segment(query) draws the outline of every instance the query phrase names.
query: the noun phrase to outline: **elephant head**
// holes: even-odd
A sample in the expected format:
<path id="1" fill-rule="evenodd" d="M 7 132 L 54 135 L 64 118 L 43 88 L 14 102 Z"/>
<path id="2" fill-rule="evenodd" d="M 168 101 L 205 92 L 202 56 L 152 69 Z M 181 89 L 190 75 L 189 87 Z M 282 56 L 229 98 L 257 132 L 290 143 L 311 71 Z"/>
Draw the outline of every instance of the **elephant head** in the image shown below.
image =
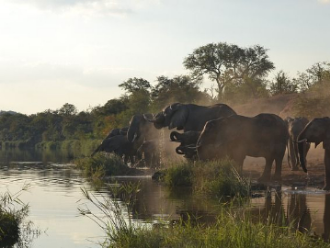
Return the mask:
<path id="1" fill-rule="evenodd" d="M 129 128 L 127 133 L 127 137 L 128 141 L 133 143 L 134 142 L 137 147 L 141 146 L 142 145 L 143 141 L 157 139 L 159 134 L 152 123 L 146 120 L 149 119 L 153 119 L 155 115 L 151 114 L 145 114 L 141 115 L 137 114 L 139 115 L 134 115 L 131 119 Z"/>
<path id="2" fill-rule="evenodd" d="M 179 103 L 175 103 L 170 105 L 163 109 L 163 111 L 157 114 L 155 118 L 152 119 L 145 116 L 145 117 L 148 121 L 153 122 L 156 128 L 159 129 L 164 127 L 168 127 L 170 129 L 176 128 L 179 130 L 183 130 L 183 129 L 188 117 L 188 109 L 186 105 L 184 104 Z"/>
<path id="3" fill-rule="evenodd" d="M 127 133 L 127 137 L 128 141 L 133 142 L 141 136 L 141 128 L 144 124 L 146 121 L 143 117 L 143 115 L 135 115 L 131 117 L 130 124 Z"/>
<path id="4" fill-rule="evenodd" d="M 92 158 L 97 152 L 106 152 L 110 153 L 113 152 L 117 154 L 118 155 L 122 156 L 127 148 L 127 140 L 126 136 L 122 135 L 117 135 L 109 138 L 105 138 L 101 143 L 94 151 L 91 155 Z"/>
<path id="5" fill-rule="evenodd" d="M 307 172 L 306 163 L 304 156 L 305 151 L 304 150 L 304 143 L 307 142 L 315 143 L 315 147 L 322 142 L 323 142 L 323 148 L 326 150 L 330 151 L 330 119 L 329 117 L 326 117 L 322 118 L 316 118 L 309 122 L 303 130 L 299 135 L 297 140 L 298 142 L 299 156 L 302 168 L 305 172 Z"/>
<path id="6" fill-rule="evenodd" d="M 227 153 L 228 147 L 233 141 L 239 139 L 237 129 L 237 125 L 232 125 L 238 121 L 234 115 L 230 117 L 220 118 L 213 120 L 208 121 L 205 125 L 203 130 L 201 133 L 197 142 L 197 147 L 198 157 L 202 160 L 225 157 Z"/>

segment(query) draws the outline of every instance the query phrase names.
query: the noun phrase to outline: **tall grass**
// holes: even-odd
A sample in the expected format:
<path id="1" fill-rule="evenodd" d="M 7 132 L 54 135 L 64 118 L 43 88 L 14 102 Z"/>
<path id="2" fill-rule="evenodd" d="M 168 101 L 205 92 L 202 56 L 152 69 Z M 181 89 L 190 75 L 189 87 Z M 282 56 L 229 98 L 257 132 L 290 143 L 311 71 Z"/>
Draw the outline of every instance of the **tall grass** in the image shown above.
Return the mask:
<path id="1" fill-rule="evenodd" d="M 14 194 L 7 192 L 0 194 L 0 247 L 9 247 L 18 241 L 20 232 L 20 225 L 23 219 L 27 216 L 28 212 L 28 206 L 19 200 L 19 196 L 22 191 L 27 189 L 26 185 L 22 190 Z M 18 204 L 22 207 L 17 211 L 14 206 Z"/>

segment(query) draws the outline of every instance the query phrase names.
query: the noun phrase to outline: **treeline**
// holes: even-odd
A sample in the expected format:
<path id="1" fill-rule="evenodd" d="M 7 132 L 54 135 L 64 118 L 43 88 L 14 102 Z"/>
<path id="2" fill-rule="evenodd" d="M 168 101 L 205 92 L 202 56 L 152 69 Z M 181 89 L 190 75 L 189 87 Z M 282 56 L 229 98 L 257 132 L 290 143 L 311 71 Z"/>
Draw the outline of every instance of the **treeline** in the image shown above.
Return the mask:
<path id="1" fill-rule="evenodd" d="M 275 68 L 274 64 L 269 60 L 266 49 L 260 46 L 244 48 L 225 43 L 213 43 L 196 49 L 184 59 L 183 65 L 189 71 L 189 75 L 179 75 L 172 78 L 160 75 L 153 84 L 146 80 L 138 77 L 130 78 L 119 85 L 126 93 L 118 98 L 111 99 L 103 106 L 97 106 L 91 109 L 79 112 L 73 104 L 66 103 L 57 110 L 46 110 L 40 113 L 29 115 L 6 113 L 0 114 L 0 140 L 3 146 L 26 146 L 33 147 L 37 144 L 48 142 L 61 142 L 67 140 L 89 140 L 102 139 L 108 132 L 114 128 L 127 126 L 132 115 L 146 113 L 157 113 L 166 105 L 173 102 L 190 103 L 208 105 L 218 102 L 222 102 L 232 105 L 241 104 L 252 99 L 268 97 L 274 95 L 292 93 L 299 93 L 300 97 L 297 103 L 297 113 L 309 117 L 318 110 L 310 110 L 316 108 L 322 111 L 330 105 L 329 95 L 330 87 L 330 63 L 324 62 L 315 64 L 303 72 L 299 72 L 295 78 L 290 78 L 287 73 L 280 71 L 269 81 L 268 76 Z M 205 76 L 216 83 L 213 88 L 200 89 Z"/>

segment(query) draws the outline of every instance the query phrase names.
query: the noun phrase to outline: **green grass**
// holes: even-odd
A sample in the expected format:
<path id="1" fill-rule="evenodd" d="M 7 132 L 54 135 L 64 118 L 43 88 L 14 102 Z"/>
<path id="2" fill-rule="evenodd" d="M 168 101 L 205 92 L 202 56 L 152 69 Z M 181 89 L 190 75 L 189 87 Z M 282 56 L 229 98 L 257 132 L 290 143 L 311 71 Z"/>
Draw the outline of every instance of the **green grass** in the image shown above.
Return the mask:
<path id="1" fill-rule="evenodd" d="M 172 166 L 165 170 L 164 178 L 163 179 L 166 184 L 171 187 L 184 186 L 192 186 L 193 180 L 193 168 L 191 163 L 181 163 Z"/>
<path id="2" fill-rule="evenodd" d="M 169 168 L 163 171 L 161 179 L 167 185 L 171 187 L 186 186 L 191 186 L 194 192 L 197 192 L 218 197 L 218 198 L 227 197 L 227 196 L 232 197 L 237 195 L 241 196 L 246 196 L 249 194 L 250 186 L 249 182 L 240 177 L 236 170 L 233 162 L 229 160 L 223 160 L 221 161 L 197 162 L 193 163 L 185 162 L 173 165 Z"/>
<path id="3" fill-rule="evenodd" d="M 13 195 L 7 192 L 3 194 L 0 194 L 0 247 L 10 247 L 18 241 L 20 233 L 20 225 L 23 219 L 27 216 L 28 212 L 28 206 L 20 201 L 18 197 L 21 191 Z M 17 210 L 14 207 L 14 203 L 21 205 L 21 209 Z M 25 190 L 25 188 L 21 190 Z"/>
<path id="4" fill-rule="evenodd" d="M 92 157 L 88 157 L 77 159 L 75 161 L 76 166 L 77 165 L 79 169 L 83 170 L 85 176 L 90 177 L 93 179 L 99 179 L 105 176 L 124 175 L 126 174 L 129 169 L 129 167 L 124 163 L 120 157 L 115 155 L 116 154 L 105 154 L 99 153 Z"/>
<path id="5" fill-rule="evenodd" d="M 217 224 L 209 227 L 205 227 L 201 225 L 193 226 L 188 223 L 184 225 L 177 225 L 171 228 L 158 228 L 152 229 L 144 227 L 138 227 L 126 229 L 118 229 L 116 234 L 112 240 L 108 240 L 108 243 L 105 247 L 127 248 L 132 247 L 169 247 L 174 248 L 203 247 L 214 248 L 223 247 L 248 248 L 252 247 L 269 248 L 285 248 L 322 247 L 330 247 L 330 245 L 317 238 L 313 238 L 291 230 L 287 227 L 284 228 L 271 225 L 268 226 L 260 223 L 253 223 L 247 219 L 239 219 L 231 215 L 224 215 L 219 217 Z"/>

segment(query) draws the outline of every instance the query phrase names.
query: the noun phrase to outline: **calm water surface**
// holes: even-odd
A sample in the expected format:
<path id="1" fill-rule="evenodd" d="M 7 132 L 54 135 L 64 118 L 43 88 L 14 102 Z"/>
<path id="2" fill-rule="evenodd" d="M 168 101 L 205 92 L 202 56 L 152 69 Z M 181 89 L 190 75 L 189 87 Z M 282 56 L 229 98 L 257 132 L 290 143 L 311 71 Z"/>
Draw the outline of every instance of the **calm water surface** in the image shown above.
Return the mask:
<path id="1" fill-rule="evenodd" d="M 19 198 L 25 203 L 29 204 L 30 211 L 27 220 L 33 221 L 33 227 L 40 232 L 25 247 L 42 248 L 63 247 L 67 248 L 100 247 L 100 242 L 104 241 L 104 234 L 102 229 L 87 217 L 80 216 L 78 208 L 87 205 L 93 213 L 98 213 L 96 208 L 89 204 L 81 192 L 81 188 L 88 189 L 98 197 L 110 197 L 109 191 L 103 190 L 94 191 L 92 187 L 70 163 L 73 154 L 58 152 L 51 152 L 8 150 L 1 150 L 0 155 L 0 193 L 9 192 L 14 193 L 19 192 L 25 185 L 29 185 L 28 190 L 22 192 Z M 272 190 L 268 193 L 260 192 L 261 197 L 254 198 L 251 203 L 244 206 L 258 219 L 263 216 L 265 222 L 270 221 L 277 223 L 284 221 L 304 232 L 312 232 L 328 240 L 330 231 L 330 195 L 314 188 L 294 189 L 290 185 L 281 187 L 278 191 Z M 120 182 L 141 182 L 141 188 L 131 214 L 135 222 L 142 223 L 156 223 L 161 217 L 171 221 L 177 220 L 181 217 L 185 219 L 188 215 L 197 217 L 199 222 L 214 223 L 217 212 L 220 204 L 215 201 L 210 202 L 198 197 L 192 197 L 190 191 L 182 189 L 177 192 L 172 192 L 162 185 L 152 181 L 150 177 L 119 177 L 114 180 Z"/>

